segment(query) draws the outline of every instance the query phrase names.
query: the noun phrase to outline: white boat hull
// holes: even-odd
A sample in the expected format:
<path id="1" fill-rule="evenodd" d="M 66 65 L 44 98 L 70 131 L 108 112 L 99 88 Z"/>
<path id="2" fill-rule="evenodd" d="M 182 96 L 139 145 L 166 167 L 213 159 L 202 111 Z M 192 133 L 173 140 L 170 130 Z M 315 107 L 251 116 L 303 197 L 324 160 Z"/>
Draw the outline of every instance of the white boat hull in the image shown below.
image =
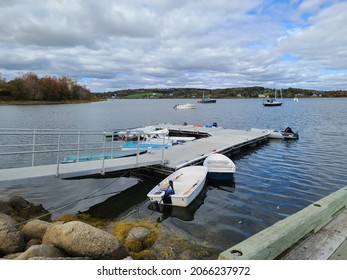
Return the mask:
<path id="1" fill-rule="evenodd" d="M 189 166 L 180 169 L 170 175 L 162 181 L 150 191 L 147 195 L 151 202 L 162 204 L 167 204 L 182 207 L 187 207 L 198 195 L 202 190 L 205 184 L 208 168 L 203 166 Z M 169 180 L 173 180 L 173 184 L 174 194 L 170 194 L 170 202 L 166 202 L 164 198 L 165 193 L 168 189 Z"/>
<path id="2" fill-rule="evenodd" d="M 230 159 L 226 156 L 222 154 L 216 153 L 209 155 L 204 161 L 203 165 L 207 167 L 208 169 L 208 173 L 207 177 L 211 179 L 218 180 L 223 180 L 232 179 L 236 170 L 236 167 L 232 160 Z"/>
<path id="3" fill-rule="evenodd" d="M 256 131 L 264 133 L 269 133 L 269 138 L 274 139 L 291 140 L 291 139 L 296 140 L 299 138 L 298 132 L 296 133 L 287 132 L 278 130 L 268 129 L 262 129 L 252 128 L 251 131 Z"/>
<path id="4" fill-rule="evenodd" d="M 185 104 L 178 104 L 173 107 L 176 109 L 195 109 L 196 105 L 194 104 L 187 103 Z"/>

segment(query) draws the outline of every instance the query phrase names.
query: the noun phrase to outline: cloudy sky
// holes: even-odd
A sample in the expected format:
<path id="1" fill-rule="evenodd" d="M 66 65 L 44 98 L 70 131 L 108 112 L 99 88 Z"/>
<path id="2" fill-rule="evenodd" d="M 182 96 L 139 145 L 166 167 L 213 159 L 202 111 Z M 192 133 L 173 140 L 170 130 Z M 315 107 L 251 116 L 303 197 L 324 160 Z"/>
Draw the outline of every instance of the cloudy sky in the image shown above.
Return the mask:
<path id="1" fill-rule="evenodd" d="M 41 77 L 49 75 L 68 76 L 95 92 L 113 91 L 118 89 L 187 87 L 208 88 L 221 88 L 251 86 L 279 87 L 283 88 L 294 87 L 329 90 L 347 89 L 347 1 L 329 0 L 169 0 L 0 0 L 0 77 L 8 81 L 31 71 Z"/>

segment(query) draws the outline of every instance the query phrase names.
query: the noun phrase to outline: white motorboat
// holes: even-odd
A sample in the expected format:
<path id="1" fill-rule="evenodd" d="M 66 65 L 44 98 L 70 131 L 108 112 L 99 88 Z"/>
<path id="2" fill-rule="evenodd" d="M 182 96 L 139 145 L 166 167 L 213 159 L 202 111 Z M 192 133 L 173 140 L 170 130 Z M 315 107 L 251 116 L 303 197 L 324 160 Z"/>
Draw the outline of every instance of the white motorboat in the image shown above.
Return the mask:
<path id="1" fill-rule="evenodd" d="M 184 167 L 176 171 L 170 175 L 153 188 L 147 195 L 151 202 L 155 203 L 172 205 L 174 206 L 187 207 L 198 195 L 202 190 L 205 184 L 208 168 L 204 166 L 187 166 L 189 167 Z"/>
<path id="2" fill-rule="evenodd" d="M 144 141 L 159 144 L 166 144 L 171 143 L 172 145 L 179 144 L 189 141 L 192 141 L 196 139 L 196 137 L 173 136 L 169 136 L 169 130 L 167 129 L 163 129 L 161 130 L 156 130 L 145 134 Z"/>
<path id="3" fill-rule="evenodd" d="M 185 104 L 178 104 L 174 106 L 174 109 L 195 109 L 196 105 L 195 104 L 187 103 Z"/>
<path id="4" fill-rule="evenodd" d="M 299 138 L 299 133 L 297 132 L 293 132 L 291 128 L 289 127 L 288 126 L 285 130 L 281 131 L 282 130 L 264 129 L 252 128 L 251 131 L 256 131 L 264 133 L 269 133 L 269 138 L 273 139 L 292 140 L 298 140 Z"/>
<path id="5" fill-rule="evenodd" d="M 236 170 L 236 167 L 234 163 L 231 159 L 224 155 L 219 153 L 214 153 L 208 156 L 207 156 L 203 163 L 203 165 L 207 167 L 208 169 L 208 173 L 207 178 L 217 180 L 221 179 L 225 180 L 230 179 L 232 179 Z"/>

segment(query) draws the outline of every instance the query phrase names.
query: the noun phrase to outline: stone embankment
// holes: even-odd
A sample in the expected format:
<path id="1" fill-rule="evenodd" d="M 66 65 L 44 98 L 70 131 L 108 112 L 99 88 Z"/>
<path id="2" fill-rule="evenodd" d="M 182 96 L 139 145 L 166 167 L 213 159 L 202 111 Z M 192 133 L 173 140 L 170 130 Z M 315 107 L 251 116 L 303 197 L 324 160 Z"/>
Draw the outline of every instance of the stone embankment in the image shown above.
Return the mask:
<path id="1" fill-rule="evenodd" d="M 30 259 L 86 259 L 101 260 L 112 259 L 116 260 L 123 259 L 131 259 L 129 252 L 123 242 L 129 242 L 129 240 L 135 240 L 141 243 L 150 234 L 149 230 L 143 227 L 135 227 L 131 229 L 127 235 L 126 239 L 122 242 L 111 233 L 81 221 L 71 221 L 65 222 L 61 221 L 51 222 L 49 213 L 40 205 L 34 205 L 28 202 L 20 196 L 15 196 L 6 201 L 0 201 L 0 258 L 7 259 L 21 260 Z"/>

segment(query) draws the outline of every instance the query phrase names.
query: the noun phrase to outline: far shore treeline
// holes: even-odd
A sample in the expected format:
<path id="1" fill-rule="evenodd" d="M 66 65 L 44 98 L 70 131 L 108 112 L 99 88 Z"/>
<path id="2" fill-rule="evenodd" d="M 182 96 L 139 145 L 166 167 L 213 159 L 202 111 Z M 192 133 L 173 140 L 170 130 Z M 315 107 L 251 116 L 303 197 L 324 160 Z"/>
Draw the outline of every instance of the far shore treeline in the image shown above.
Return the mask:
<path id="1" fill-rule="evenodd" d="M 78 84 L 70 78 L 65 76 L 61 77 L 51 76 L 47 76 L 40 78 L 34 73 L 30 72 L 7 82 L 0 77 L 0 101 L 4 102 L 19 101 L 49 102 L 84 101 L 92 101 L 97 97 L 93 94 L 84 86 Z"/>
<path id="2" fill-rule="evenodd" d="M 259 86 L 234 88 L 213 89 L 191 88 L 163 88 L 141 89 L 133 89 L 119 90 L 100 93 L 92 93 L 86 86 L 80 85 L 75 81 L 69 77 L 65 76 L 61 77 L 51 76 L 45 76 L 39 79 L 38 75 L 32 72 L 29 72 L 13 80 L 7 81 L 0 76 L 0 103 L 43 103 L 50 102 L 54 103 L 73 102 L 85 102 L 101 100 L 112 98 L 131 98 L 135 99 L 144 98 L 202 98 L 203 96 L 213 98 L 257 98 L 267 96 L 274 96 L 275 89 L 267 88 Z M 304 97 L 347 97 L 347 90 L 338 90 L 324 91 L 296 88 L 282 89 L 283 98 Z"/>
<path id="3" fill-rule="evenodd" d="M 217 89 L 185 88 L 151 89 L 130 89 L 101 93 L 99 94 L 105 98 L 131 98 L 135 99 L 142 98 L 200 98 L 204 97 L 215 98 L 256 98 L 269 96 L 274 97 L 275 93 L 275 89 L 268 88 L 257 86 L 252 87 L 229 88 Z M 282 89 L 283 98 L 304 97 L 306 98 L 311 97 L 347 97 L 347 90 L 325 91 L 313 90 L 297 88 L 289 88 L 287 89 Z M 280 94 L 277 89 L 277 97 L 278 99 Z"/>

